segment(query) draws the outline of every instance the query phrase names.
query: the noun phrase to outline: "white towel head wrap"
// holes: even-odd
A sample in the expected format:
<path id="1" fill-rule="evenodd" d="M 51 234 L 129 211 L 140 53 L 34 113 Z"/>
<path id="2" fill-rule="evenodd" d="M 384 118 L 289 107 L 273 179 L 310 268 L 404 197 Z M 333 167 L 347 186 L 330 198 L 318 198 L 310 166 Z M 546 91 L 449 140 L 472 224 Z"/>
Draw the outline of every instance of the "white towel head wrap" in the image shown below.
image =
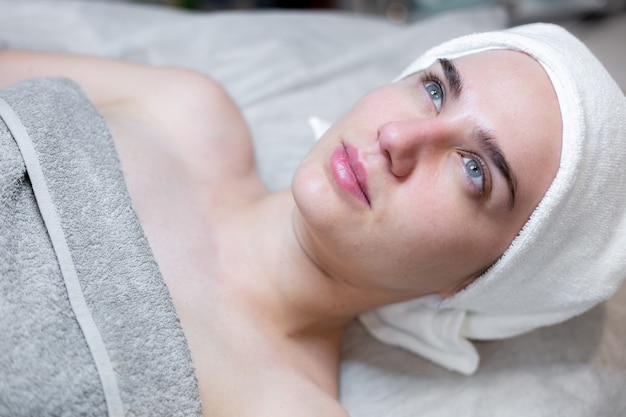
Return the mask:
<path id="1" fill-rule="evenodd" d="M 452 59 L 486 50 L 506 49 L 524 52 L 540 63 L 548 75 L 556 92 L 562 116 L 562 146 L 560 167 L 555 179 L 542 200 L 519 234 L 498 261 L 466 289 L 447 299 L 431 296 L 380 308 L 361 315 L 360 320 L 372 334 L 382 341 L 408 349 L 450 369 L 469 375 L 478 368 L 479 357 L 470 339 L 483 340 L 504 338 L 563 321 L 581 313 L 610 297 L 626 277 L 626 99 L 620 89 L 601 64 L 581 42 L 561 27 L 549 24 L 532 24 L 497 32 L 473 34 L 452 40 L 428 51 L 409 66 L 399 78 L 421 71 L 442 58 Z"/>

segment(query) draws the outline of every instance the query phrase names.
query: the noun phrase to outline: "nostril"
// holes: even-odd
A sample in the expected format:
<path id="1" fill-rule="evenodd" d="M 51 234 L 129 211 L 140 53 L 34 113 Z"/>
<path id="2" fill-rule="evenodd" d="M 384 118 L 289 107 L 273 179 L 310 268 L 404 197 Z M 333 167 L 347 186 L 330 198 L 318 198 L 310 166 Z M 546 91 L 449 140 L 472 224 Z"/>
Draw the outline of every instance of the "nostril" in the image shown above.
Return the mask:
<path id="1" fill-rule="evenodd" d="M 388 150 L 383 150 L 383 155 L 386 159 L 389 167 L 391 169 L 393 169 L 393 160 L 391 155 Z"/>
<path id="2" fill-rule="evenodd" d="M 411 172 L 413 163 L 415 162 L 416 144 L 415 137 L 408 129 L 411 125 L 407 122 L 396 122 L 389 122 L 381 126 L 377 130 L 377 137 L 381 153 L 386 159 L 388 163 L 388 168 L 395 177 L 403 177 L 407 175 Z"/>
<path id="3" fill-rule="evenodd" d="M 386 147 L 384 141 L 381 139 L 380 134 L 380 128 L 378 131 L 378 139 L 380 151 L 383 156 L 387 161 L 389 168 L 392 169 L 393 159 L 388 147 Z"/>
<path id="4" fill-rule="evenodd" d="M 385 159 L 387 163 L 387 168 L 394 176 L 398 176 L 397 172 L 398 168 L 396 159 L 398 158 L 397 150 L 395 145 L 395 141 L 397 138 L 397 132 L 388 124 L 387 124 L 377 129 L 377 137 L 381 154 Z"/>

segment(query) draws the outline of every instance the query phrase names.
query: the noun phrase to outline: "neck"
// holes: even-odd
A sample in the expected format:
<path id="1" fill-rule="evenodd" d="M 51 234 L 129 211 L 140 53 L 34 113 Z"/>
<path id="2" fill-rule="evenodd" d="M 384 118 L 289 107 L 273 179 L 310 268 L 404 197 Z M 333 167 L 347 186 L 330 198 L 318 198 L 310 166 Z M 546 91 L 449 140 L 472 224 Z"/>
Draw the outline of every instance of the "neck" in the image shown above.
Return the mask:
<path id="1" fill-rule="evenodd" d="M 246 284 L 247 291 L 251 298 L 250 303 L 265 312 L 264 314 L 283 331 L 290 336 L 303 335 L 327 335 L 335 337 L 340 334 L 345 326 L 364 310 L 392 301 L 385 299 L 381 293 L 371 293 L 345 285 L 327 273 L 311 254 L 297 220 L 298 213 L 290 189 L 279 193 L 271 194 L 256 202 L 237 223 L 242 234 L 255 237 L 246 239 L 247 247 L 243 256 L 254 261 L 250 265 L 257 272 L 248 274 L 246 280 L 254 280 Z"/>
<path id="2" fill-rule="evenodd" d="M 311 253 L 308 244 L 299 230 L 301 223 L 290 190 L 278 193 L 266 195 L 246 205 L 244 209 L 230 212 L 226 222 L 219 221 L 221 231 L 219 257 L 222 261 L 222 270 L 229 303 L 237 303 L 236 309 L 245 313 L 254 329 L 274 340 L 273 346 L 283 346 L 283 358 L 333 396 L 337 396 L 337 377 L 340 340 L 345 326 L 364 310 L 382 303 L 376 296 L 349 287 L 329 275 Z"/>

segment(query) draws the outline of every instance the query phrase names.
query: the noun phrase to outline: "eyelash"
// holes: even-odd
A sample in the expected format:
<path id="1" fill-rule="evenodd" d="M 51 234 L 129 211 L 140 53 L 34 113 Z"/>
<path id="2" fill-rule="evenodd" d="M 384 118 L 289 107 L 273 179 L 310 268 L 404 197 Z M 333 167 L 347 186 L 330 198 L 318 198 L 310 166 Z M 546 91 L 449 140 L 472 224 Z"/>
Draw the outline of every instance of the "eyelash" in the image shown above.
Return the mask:
<path id="1" fill-rule="evenodd" d="M 471 159 L 477 161 L 479 165 L 484 176 L 483 190 L 479 190 L 481 195 L 481 196 L 485 196 L 491 188 L 491 177 L 489 169 L 487 165 L 484 161 L 482 157 L 472 152 L 462 150 L 458 150 L 458 153 L 463 157 Z"/>
<path id="2" fill-rule="evenodd" d="M 441 104 L 442 109 L 445 102 L 446 94 L 445 90 L 443 86 L 444 85 L 438 75 L 430 71 L 426 71 L 421 74 L 420 81 L 424 86 L 428 83 L 432 83 L 436 84 L 442 93 L 441 101 L 442 105 Z"/>
<path id="3" fill-rule="evenodd" d="M 478 163 L 484 175 L 484 180 L 483 189 L 481 192 L 481 196 L 485 196 L 491 188 L 491 176 L 487 165 L 481 157 L 475 153 L 463 150 L 458 150 L 459 154 L 464 157 L 476 160 Z M 445 103 L 446 91 L 440 77 L 436 74 L 430 71 L 424 71 L 420 77 L 421 84 L 425 86 L 429 83 L 433 83 L 437 85 L 442 92 L 441 103 L 442 109 Z"/>

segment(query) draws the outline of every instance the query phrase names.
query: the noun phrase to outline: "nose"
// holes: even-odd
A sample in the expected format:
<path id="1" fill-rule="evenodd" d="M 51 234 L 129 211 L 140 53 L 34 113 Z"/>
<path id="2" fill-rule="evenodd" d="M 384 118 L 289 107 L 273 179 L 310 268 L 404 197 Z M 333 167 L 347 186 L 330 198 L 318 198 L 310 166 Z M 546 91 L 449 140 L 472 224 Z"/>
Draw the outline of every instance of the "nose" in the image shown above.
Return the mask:
<path id="1" fill-rule="evenodd" d="M 397 177 L 404 177 L 409 175 L 414 169 L 421 154 L 426 152 L 444 148 L 452 134 L 451 130 L 444 125 L 431 119 L 414 119 L 388 122 L 378 128 L 378 139 L 381 152 L 386 155 L 390 163 L 392 173 Z"/>

